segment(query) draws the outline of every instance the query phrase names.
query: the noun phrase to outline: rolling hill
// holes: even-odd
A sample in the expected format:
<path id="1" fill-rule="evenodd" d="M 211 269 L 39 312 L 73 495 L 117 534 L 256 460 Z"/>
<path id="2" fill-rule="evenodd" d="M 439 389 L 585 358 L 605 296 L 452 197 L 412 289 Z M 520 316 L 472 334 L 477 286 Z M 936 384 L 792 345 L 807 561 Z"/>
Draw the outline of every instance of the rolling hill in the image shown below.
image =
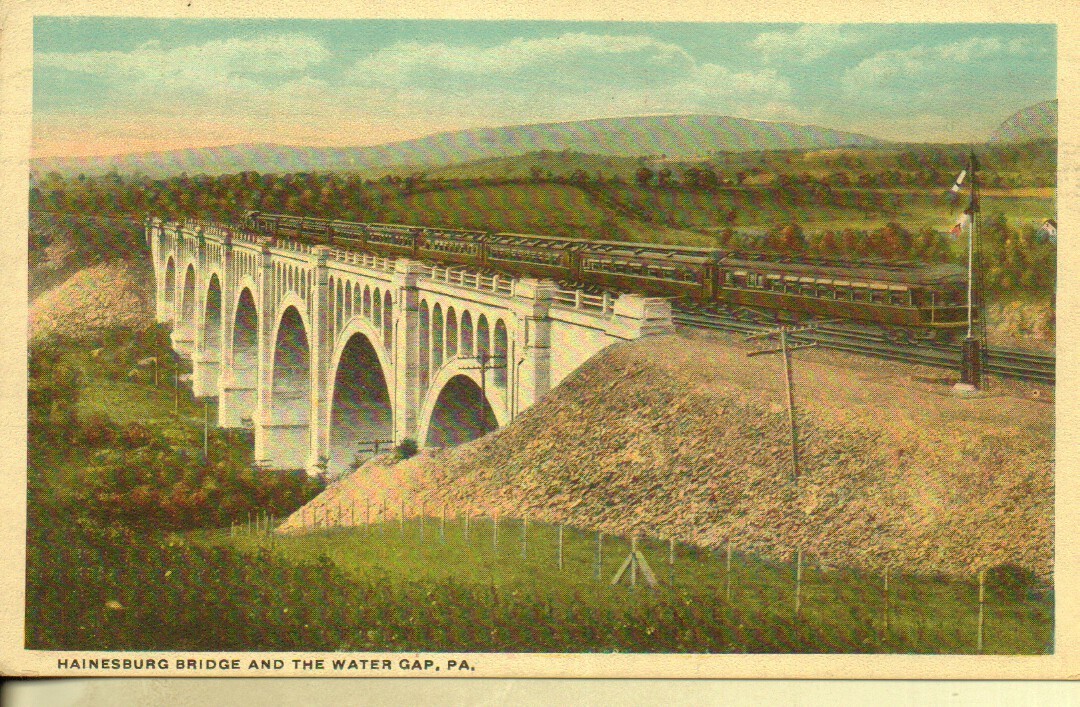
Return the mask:
<path id="1" fill-rule="evenodd" d="M 257 144 L 211 147 L 102 157 L 40 158 L 31 161 L 31 169 L 43 173 L 55 170 L 64 173 L 102 173 L 114 169 L 121 173 L 140 172 L 154 178 L 182 172 L 213 175 L 253 170 L 263 172 L 360 171 L 376 172 L 406 166 L 426 169 L 458 163 L 545 150 L 558 151 L 566 150 L 612 156 L 665 155 L 669 157 L 694 157 L 717 151 L 816 149 L 885 144 L 880 140 L 869 136 L 818 127 L 714 115 L 673 115 L 611 118 L 593 120 L 474 129 L 443 133 L 400 142 L 361 147 L 312 147 Z"/>
<path id="2" fill-rule="evenodd" d="M 1034 140 L 1057 139 L 1058 107 L 1058 100 L 1054 99 L 1029 106 L 1018 111 L 1002 123 L 990 136 L 989 142 L 1024 142 Z"/>

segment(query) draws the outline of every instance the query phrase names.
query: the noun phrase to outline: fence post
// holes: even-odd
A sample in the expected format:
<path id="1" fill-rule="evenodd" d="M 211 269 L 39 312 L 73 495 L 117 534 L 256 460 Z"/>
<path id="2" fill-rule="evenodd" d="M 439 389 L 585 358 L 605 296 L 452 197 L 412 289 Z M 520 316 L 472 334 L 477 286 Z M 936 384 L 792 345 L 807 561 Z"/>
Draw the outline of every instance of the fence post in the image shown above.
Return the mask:
<path id="1" fill-rule="evenodd" d="M 673 536 L 669 538 L 669 583 L 674 586 L 675 567 L 674 562 L 674 549 L 675 545 L 674 538 Z"/>
<path id="2" fill-rule="evenodd" d="M 497 557 L 498 547 L 498 515 L 497 511 L 493 513 L 493 552 Z"/>
<path id="3" fill-rule="evenodd" d="M 558 527 L 558 568 L 561 572 L 563 569 L 563 525 L 561 522 Z"/>
<path id="4" fill-rule="evenodd" d="M 467 508 L 465 512 L 464 533 L 464 540 L 467 546 L 468 545 L 470 532 L 470 521 L 471 511 Z"/>
<path id="5" fill-rule="evenodd" d="M 883 606 L 883 637 L 882 635 L 883 640 L 887 639 L 889 627 L 889 605 L 890 601 L 889 590 L 889 569 L 887 566 L 884 571 L 884 580 L 883 593 L 884 597 Z"/>
<path id="6" fill-rule="evenodd" d="M 522 560 L 527 560 L 527 543 L 528 521 L 528 515 L 526 512 L 523 517 L 522 528 Z"/>
<path id="7" fill-rule="evenodd" d="M 596 575 L 597 582 L 602 579 L 602 543 L 603 535 L 602 531 L 597 531 L 597 552 Z"/>
<path id="8" fill-rule="evenodd" d="M 800 611 L 802 572 L 802 551 L 801 548 L 797 550 L 797 554 L 795 594 L 795 620 L 798 622 Z"/>
<path id="9" fill-rule="evenodd" d="M 731 570 L 732 548 L 731 538 L 728 538 L 726 545 L 725 581 L 725 597 L 726 603 L 731 604 Z"/>
<path id="10" fill-rule="evenodd" d="M 984 634 L 984 596 L 985 574 L 985 569 L 980 569 L 978 576 L 978 619 L 977 642 L 977 652 L 981 654 L 983 652 Z"/>

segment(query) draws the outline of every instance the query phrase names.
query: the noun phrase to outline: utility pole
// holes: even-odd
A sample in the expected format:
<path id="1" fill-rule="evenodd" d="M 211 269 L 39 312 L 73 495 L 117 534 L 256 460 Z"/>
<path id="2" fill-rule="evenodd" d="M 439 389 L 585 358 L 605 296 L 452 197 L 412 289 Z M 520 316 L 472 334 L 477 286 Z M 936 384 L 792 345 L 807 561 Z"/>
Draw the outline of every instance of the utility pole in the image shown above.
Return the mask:
<path id="1" fill-rule="evenodd" d="M 791 454 L 791 481 L 797 482 L 800 475 L 800 470 L 798 450 L 798 433 L 793 390 L 793 379 L 791 361 L 791 353 L 798 349 L 814 347 L 816 343 L 789 345 L 789 337 L 794 334 L 812 331 L 812 327 L 805 327 L 798 329 L 790 329 L 784 325 L 777 330 L 758 334 L 747 337 L 746 341 L 779 337 L 780 348 L 776 348 L 749 352 L 747 357 L 776 353 L 782 353 L 790 434 Z"/>

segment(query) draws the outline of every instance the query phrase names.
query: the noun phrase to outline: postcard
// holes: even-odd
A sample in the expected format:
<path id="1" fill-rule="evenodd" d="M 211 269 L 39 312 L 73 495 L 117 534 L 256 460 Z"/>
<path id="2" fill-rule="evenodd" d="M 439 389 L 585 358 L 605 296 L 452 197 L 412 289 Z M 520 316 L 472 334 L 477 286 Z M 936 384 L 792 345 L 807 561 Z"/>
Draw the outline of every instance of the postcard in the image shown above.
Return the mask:
<path id="1" fill-rule="evenodd" d="M 949 14 L 703 13 L 486 13 L 480 8 L 407 8 L 350 18 L 298 7 L 279 14 L 38 6 L 13 9 L 5 39 L 4 110 L 17 128 L 4 138 L 7 329 L 17 343 L 5 364 L 8 572 L 1 663 L 6 674 L 78 677 L 128 676 L 470 678 L 514 677 L 1061 678 L 1074 673 L 1072 453 L 1069 198 L 1076 190 L 1071 19 L 1035 5 L 963 19 Z"/>

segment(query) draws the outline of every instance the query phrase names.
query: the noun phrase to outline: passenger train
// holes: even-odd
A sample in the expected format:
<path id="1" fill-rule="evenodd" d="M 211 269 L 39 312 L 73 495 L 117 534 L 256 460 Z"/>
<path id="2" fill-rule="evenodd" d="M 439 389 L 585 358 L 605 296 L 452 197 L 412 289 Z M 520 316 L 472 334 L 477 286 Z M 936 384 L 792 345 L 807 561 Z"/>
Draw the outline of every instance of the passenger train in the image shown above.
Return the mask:
<path id="1" fill-rule="evenodd" d="M 805 321 L 809 319 L 844 320 L 887 334 L 890 338 L 948 340 L 956 338 L 967 324 L 966 271 L 957 265 L 902 262 L 851 261 L 654 244 L 343 221 L 254 212 L 247 213 L 246 226 L 263 235 L 352 248 L 389 256 L 399 256 L 571 283 L 592 289 L 669 297 L 692 306 L 720 308 L 747 320 Z"/>

